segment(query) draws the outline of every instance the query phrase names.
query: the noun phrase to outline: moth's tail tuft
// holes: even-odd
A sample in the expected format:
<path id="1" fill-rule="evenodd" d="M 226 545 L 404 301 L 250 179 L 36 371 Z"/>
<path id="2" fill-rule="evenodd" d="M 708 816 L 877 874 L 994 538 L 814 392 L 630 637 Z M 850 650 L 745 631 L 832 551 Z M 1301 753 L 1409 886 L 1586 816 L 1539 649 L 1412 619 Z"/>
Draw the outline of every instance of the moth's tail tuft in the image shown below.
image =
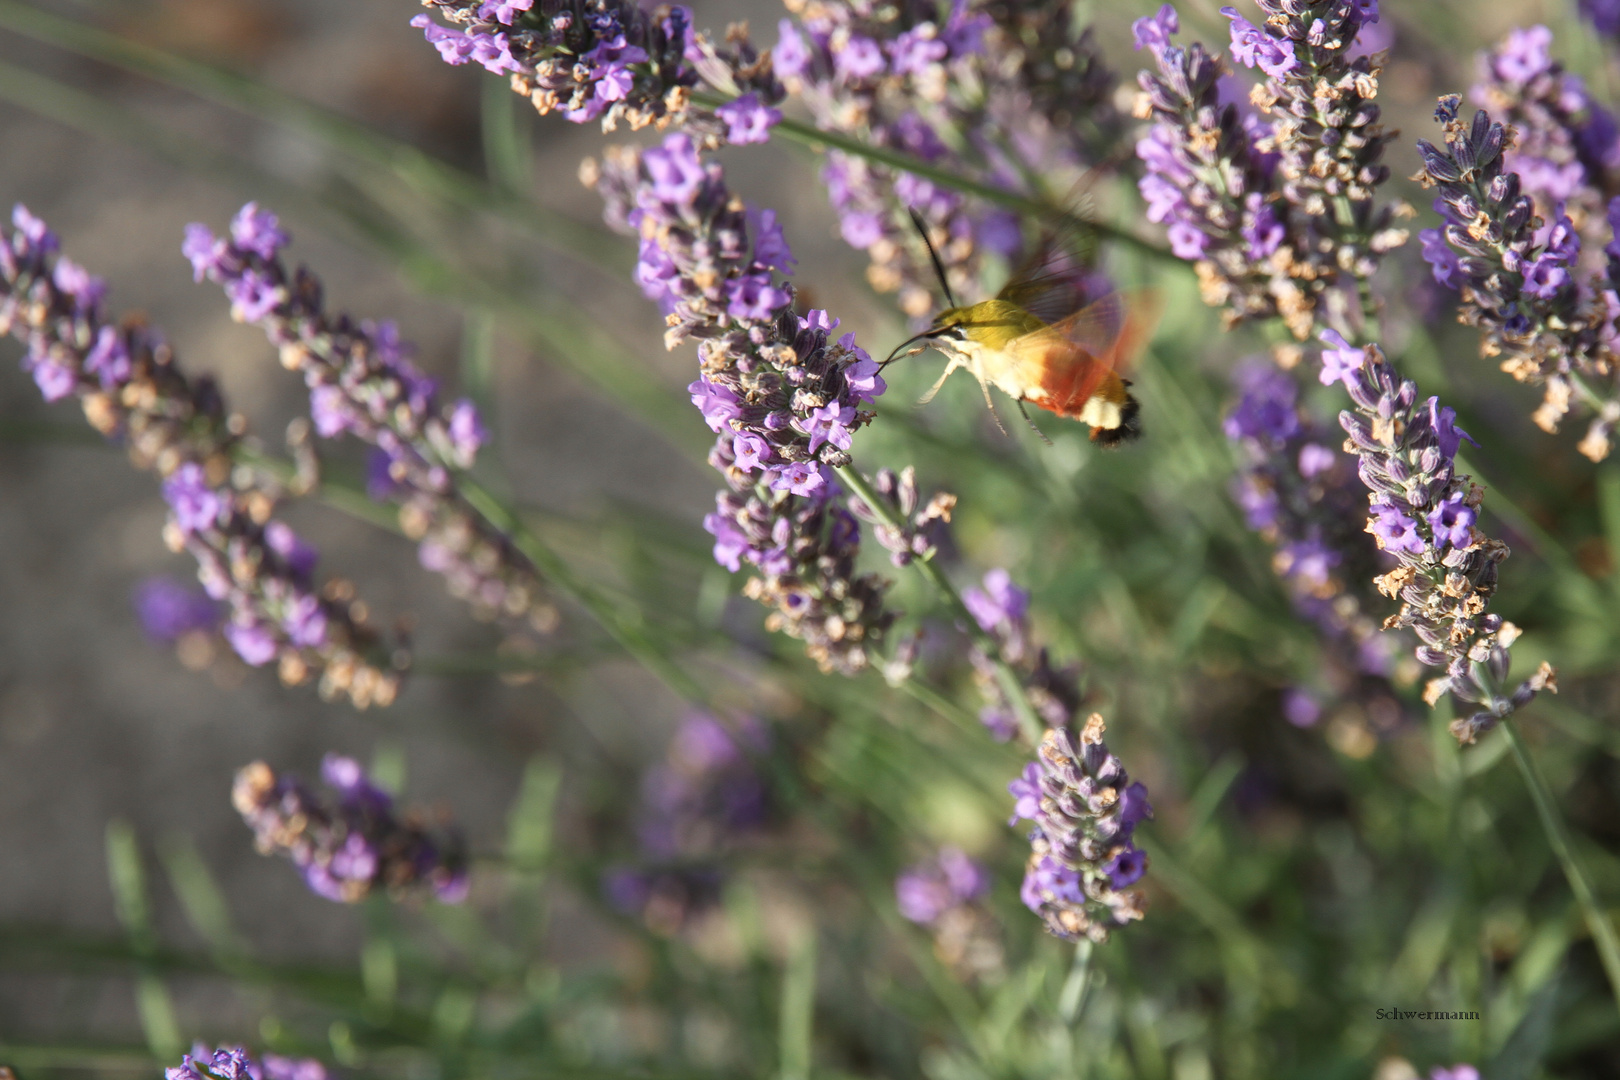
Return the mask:
<path id="1" fill-rule="evenodd" d="M 1113 428 L 1091 427 L 1090 439 L 1099 446 L 1108 449 L 1113 449 L 1141 437 L 1143 433 L 1139 404 L 1135 398 L 1127 392 L 1123 403 L 1120 407 L 1119 424 Z"/>

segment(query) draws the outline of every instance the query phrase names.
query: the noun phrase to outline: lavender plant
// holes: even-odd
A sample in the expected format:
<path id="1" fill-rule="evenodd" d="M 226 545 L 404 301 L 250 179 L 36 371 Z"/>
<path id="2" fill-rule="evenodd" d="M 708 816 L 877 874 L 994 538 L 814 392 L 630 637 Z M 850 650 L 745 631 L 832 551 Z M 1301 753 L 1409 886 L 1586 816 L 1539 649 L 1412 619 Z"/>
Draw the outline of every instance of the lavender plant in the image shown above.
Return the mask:
<path id="1" fill-rule="evenodd" d="M 398 896 L 412 890 L 430 893 L 441 902 L 457 903 L 466 898 L 469 884 L 465 854 L 459 833 L 449 827 L 431 833 L 419 813 L 395 813 L 393 797 L 374 784 L 355 760 L 329 753 L 322 762 L 322 778 L 336 798 L 320 799 L 294 776 L 278 775 L 264 762 L 255 762 L 238 771 L 232 791 L 232 803 L 254 833 L 256 846 L 262 854 L 284 853 L 298 867 L 310 889 L 321 897 L 344 903 L 356 903 L 379 889 Z"/>
<path id="2" fill-rule="evenodd" d="M 1185 48 L 1171 43 L 1180 23 L 1170 4 L 1134 24 L 1137 49 L 1148 48 L 1158 63 L 1158 73 L 1142 72 L 1136 114 L 1155 123 L 1136 149 L 1147 170 L 1140 183 L 1150 219 L 1168 224 L 1173 253 L 1195 263 L 1204 300 L 1221 309 L 1229 325 L 1248 319 L 1279 317 L 1297 339 L 1305 340 L 1319 323 L 1345 325 L 1344 294 L 1330 289 L 1338 281 L 1366 282 L 1384 254 L 1405 242 L 1406 232 L 1392 224 L 1400 205 L 1377 207 L 1373 198 L 1390 171 L 1380 160 L 1391 137 L 1383 131 L 1375 103 L 1379 70 L 1374 58 L 1351 56 L 1351 46 L 1362 28 L 1379 20 L 1376 1 L 1259 4 L 1267 22 L 1258 28 L 1230 6 L 1220 10 L 1231 22 L 1232 59 L 1267 76 L 1250 95 L 1255 112 L 1245 112 L 1242 100 L 1227 100 L 1221 60 L 1196 42 Z"/>
<path id="3" fill-rule="evenodd" d="M 1443 97 L 1435 114 L 1447 133 L 1444 151 L 1420 139 L 1424 184 L 1438 190 L 1444 229 L 1423 231 L 1420 238 L 1437 282 L 1462 292 L 1459 320 L 1480 330 L 1482 356 L 1502 356 L 1501 367 L 1518 381 L 1544 387 L 1543 399 L 1532 418 L 1543 430 L 1554 433 L 1575 404 L 1593 416 L 1578 449 L 1594 462 L 1606 458 L 1620 414 L 1614 322 L 1620 311 L 1612 268 L 1616 244 L 1605 184 L 1618 130 L 1612 117 L 1589 100 L 1579 82 L 1549 58 L 1550 34 L 1543 26 L 1513 33 L 1497 50 L 1482 58 L 1483 79 L 1475 95 L 1513 118 L 1517 141 L 1483 109 L 1466 126 L 1459 118 L 1460 98 Z M 1610 237 L 1602 255 L 1593 249 L 1604 234 Z"/>
<path id="4" fill-rule="evenodd" d="M 189 552 L 198 562 L 198 577 L 210 597 L 230 609 L 222 632 L 238 655 L 253 667 L 276 661 L 281 681 L 295 685 L 318 673 L 323 697 L 347 696 L 357 707 L 389 704 L 398 692 L 399 672 L 377 662 L 382 640 L 366 625 L 366 609 L 347 582 L 334 579 L 318 592 L 312 579 L 317 552 L 283 523 L 272 520 L 277 496 L 250 471 L 236 468 L 232 458 L 246 431 L 246 418 L 229 412 L 211 380 L 190 378 L 180 370 L 162 333 L 133 318 L 111 324 L 101 312 L 106 284 L 57 252 L 58 240 L 45 224 L 19 204 L 12 214 L 13 230 L 0 245 L 0 325 L 29 345 L 23 362 L 47 402 L 78 396 L 87 419 L 101 434 L 125 442 L 134 465 L 163 475 L 162 494 L 170 509 L 163 536 L 170 550 Z"/>
<path id="5" fill-rule="evenodd" d="M 1498 565 L 1509 556 L 1508 546 L 1477 528 L 1483 491 L 1455 470 L 1454 459 L 1462 440 L 1472 438 L 1455 425 L 1455 411 L 1432 397 L 1419 403 L 1415 383 L 1399 377 L 1375 344 L 1355 349 L 1330 332 L 1324 332 L 1322 381 L 1343 383 L 1357 409 L 1340 413 L 1340 421 L 1359 460 L 1358 472 L 1371 495 L 1367 526 L 1382 550 L 1395 554 L 1400 564 L 1376 580 L 1380 593 L 1401 600 L 1401 610 L 1385 622 L 1385 628 L 1410 627 L 1420 640 L 1414 655 L 1422 665 L 1445 673 L 1428 683 L 1423 696 L 1431 706 L 1448 692 L 1460 702 L 1483 706 L 1467 717 L 1458 716 L 1450 728 L 1461 743 L 1470 743 L 1546 689 L 1556 691 L 1555 670 L 1547 663 L 1510 690 L 1506 684 L 1510 664 L 1509 649 L 1519 635 L 1518 628 L 1487 609 L 1497 584 Z"/>
<path id="6" fill-rule="evenodd" d="M 745 560 L 760 571 L 744 592 L 773 610 L 767 626 L 805 641 L 808 654 L 825 670 L 851 674 L 868 666 L 894 617 L 882 604 L 887 585 L 874 575 L 855 573 L 860 529 L 830 471 L 849 463 L 853 433 L 873 419 L 867 406 L 887 388 L 875 362 L 848 333 L 832 341 L 838 321 L 819 309 L 800 316 L 793 311 L 793 292 L 774 277 L 794 262 L 786 240 L 769 211 L 762 211 L 751 242 L 746 207 L 728 190 L 720 166 L 704 160 L 690 136 L 675 133 L 648 151 L 621 150 L 589 164 L 581 177 L 604 196 L 608 223 L 641 236 L 637 283 L 667 311 L 666 348 L 696 338 L 702 374 L 687 389 L 717 438 L 708 460 L 728 483 L 703 527 L 715 537 L 715 560 L 735 572 Z"/>
<path id="7" fill-rule="evenodd" d="M 1457 338 L 1420 328 L 1420 302 L 1385 276 L 1402 206 L 1382 193 L 1402 154 L 1378 112 L 1411 105 L 1421 41 L 1453 46 L 1448 12 L 1345 0 L 1265 0 L 1231 21 L 1230 58 L 1262 73 L 1257 86 L 1181 33 L 1172 7 L 1140 21 L 1143 197 L 1232 333 L 1203 310 L 1174 311 L 1137 381 L 1149 437 L 1108 458 L 1060 426 L 1047 444 L 984 443 L 942 405 L 926 429 L 894 414 L 856 302 L 839 322 L 807 299 L 826 279 L 746 187 L 792 183 L 803 163 L 751 149 L 785 137 L 823 147 L 841 231 L 908 315 L 928 314 L 934 278 L 907 211 L 918 208 L 956 291 L 982 291 L 1066 216 L 1096 233 L 1062 274 L 1180 288 L 1161 262 L 1115 257 L 1124 226 L 1061 202 L 1088 169 L 1107 209 L 1124 101 L 1097 42 L 1124 38 L 1106 4 L 794 0 L 770 54 L 740 26 L 709 35 L 689 10 L 595 0 L 428 0 L 415 25 L 449 64 L 493 72 L 481 115 L 490 183 L 350 121 L 324 128 L 366 139 L 364 167 L 240 173 L 291 215 L 317 206 L 433 266 L 454 243 L 542 269 L 523 152 L 530 113 L 646 130 L 639 148 L 598 150 L 582 174 L 638 248 L 634 284 L 663 314 L 667 346 L 698 353 L 692 397 L 723 489 L 702 528 L 679 449 L 699 427 L 652 374 L 556 425 L 545 467 L 590 494 L 562 508 L 514 467 L 510 505 L 470 472 L 494 449 L 475 409 L 438 391 L 390 325 L 339 314 L 312 273 L 283 260 L 287 230 L 256 202 L 220 233 L 194 225 L 184 251 L 304 379 L 310 404 L 273 460 L 207 381 L 182 375 L 157 331 L 102 315 L 103 289 L 27 214 L 0 238 L 0 310 L 43 397 L 78 397 L 95 427 L 166 479 L 171 536 L 197 556 L 206 590 L 143 586 L 136 617 L 189 668 L 224 643 L 362 702 L 401 698 L 387 730 L 454 790 L 470 835 L 400 805 L 351 758 L 328 757 L 323 792 L 259 763 L 240 771 L 233 796 L 262 850 L 290 857 L 314 896 L 255 913 L 238 874 L 211 882 L 211 830 L 181 835 L 192 807 L 224 809 L 223 774 L 192 765 L 216 737 L 183 738 L 193 695 L 213 710 L 240 667 L 170 699 L 161 663 L 135 677 L 56 610 L 7 644 L 0 686 L 0 791 L 16 806 L 57 730 L 102 754 L 90 693 L 114 683 L 121 730 L 161 703 L 149 743 L 177 778 L 127 812 L 157 830 L 170 890 L 147 890 L 134 831 L 108 829 L 117 936 L 0 921 L 1 1055 L 29 1080 L 179 1061 L 168 1080 L 323 1080 L 322 1057 L 357 1073 L 854 1076 L 1376 1076 L 1382 1080 L 1614 1074 L 1598 967 L 1620 997 L 1620 943 L 1583 858 L 1608 839 L 1610 737 L 1581 714 L 1609 697 L 1620 492 L 1608 474 L 1515 447 L 1497 387 L 1460 383 L 1441 392 L 1466 415 L 1503 529 L 1485 533 L 1483 489 L 1461 474 L 1459 417 L 1416 389 Z M 1497 119 L 1424 153 L 1450 226 L 1423 245 L 1503 343 L 1601 421 L 1609 387 L 1609 102 L 1551 59 L 1548 35 L 1532 28 L 1495 48 L 1476 91 Z M 311 547 L 288 528 L 287 496 L 314 496 L 371 524 L 388 524 L 317 440 L 349 433 L 368 445 L 366 485 L 475 613 L 550 622 L 549 595 L 577 601 L 611 641 L 496 639 L 481 627 L 424 626 L 406 685 L 348 582 L 316 587 Z M 276 90 L 0 0 L 0 27 L 270 112 Z M 529 340 L 576 342 L 575 371 L 610 363 L 612 326 L 556 334 L 513 284 L 458 277 L 474 364 Z M 0 94 L 108 133 L 151 133 L 113 99 L 9 67 Z M 34 1020 L 39 988 L 105 982 L 136 1003 L 80 1047 Z M 371 720 L 303 706 L 265 686 L 224 737 L 273 744 Z M 39 462 L 62 431 L 26 412 L 0 420 L 0 484 L 80 497 Z M 1425 665 L 1430 704 L 1452 695 L 1457 755 L 1393 720 L 1355 746 L 1331 735 L 1351 706 L 1403 716 Z M 80 550 L 4 516 L 3 590 L 57 559 L 89 590 Z M 1323 387 L 1304 392 L 1293 369 L 1243 366 L 1278 331 L 1323 341 Z M 35 693 L 34 658 L 61 625 L 85 640 L 71 697 Z M 0 874 L 0 907 L 74 883 L 84 860 L 60 859 L 44 873 Z M 1479 1024 L 1418 1030 L 1367 1018 L 1386 1006 L 1477 1010 Z M 599 257 L 565 285 L 583 321 L 616 302 Z M 361 959 L 332 963 L 307 910 L 355 924 Z M 267 1055 L 186 1044 L 251 1018 Z M 1550 854 L 1566 873 L 1590 938 L 1542 879 Z M 748 568 L 744 593 L 766 603 L 766 633 L 730 603 L 730 575 Z M 1325 741 L 1274 722 L 1280 670 L 1288 720 L 1333 716 Z M 1344 451 L 1316 413 L 1347 391 Z M 639 750 L 663 718 L 681 722 L 650 769 Z M 118 799 L 121 785 L 80 769 L 81 800 Z M 1269 564 L 1300 618 L 1252 588 Z M 188 163 L 211 160 L 190 131 L 165 145 Z M 390 53 L 388 107 L 417 70 Z M 168 940 L 176 896 L 198 938 Z M 20 851 L 64 816 L 31 813 Z M 537 423 L 514 394 L 501 433 Z M 342 646 L 377 673 L 344 681 Z M 333 118 L 289 107 L 298 134 Z M 348 48 L 345 68 L 364 84 L 369 54 Z M 526 231 L 472 232 L 486 213 Z M 1495 766 L 1506 749 L 1526 788 Z"/>
<path id="8" fill-rule="evenodd" d="M 930 1 L 886 6 L 863 2 L 790 3 L 797 20 L 782 20 L 773 63 L 790 91 L 808 106 L 818 128 L 896 152 L 930 167 L 953 159 L 956 174 L 981 188 L 1050 202 L 1062 196 L 1087 169 L 1105 162 L 1121 132 L 1109 95 L 1112 78 L 1088 29 L 1076 33 L 1074 4 L 940 4 Z M 900 309 L 913 320 L 924 320 L 936 309 L 936 280 L 929 250 L 913 228 L 912 210 L 925 221 L 949 288 L 963 295 L 986 291 L 989 261 L 1016 264 L 1033 254 L 1014 213 L 927 175 L 858 153 L 832 149 L 822 175 L 846 242 L 869 255 L 868 280 L 879 292 L 897 292 Z"/>
<path id="9" fill-rule="evenodd" d="M 1272 564 L 1300 615 L 1315 625 L 1324 643 L 1324 668 L 1311 680 L 1315 686 L 1296 690 L 1284 710 L 1298 726 L 1311 726 L 1332 698 L 1373 703 L 1387 725 L 1401 716 L 1391 684 L 1395 647 L 1369 611 L 1378 603 L 1370 581 L 1386 568 L 1365 528 L 1361 511 L 1364 490 L 1351 457 L 1335 448 L 1330 432 L 1299 405 L 1297 385 L 1290 374 L 1268 363 L 1256 362 L 1235 372 L 1241 395 L 1224 422 L 1225 435 L 1239 447 L 1240 463 L 1233 494 L 1249 525 L 1272 546 Z"/>

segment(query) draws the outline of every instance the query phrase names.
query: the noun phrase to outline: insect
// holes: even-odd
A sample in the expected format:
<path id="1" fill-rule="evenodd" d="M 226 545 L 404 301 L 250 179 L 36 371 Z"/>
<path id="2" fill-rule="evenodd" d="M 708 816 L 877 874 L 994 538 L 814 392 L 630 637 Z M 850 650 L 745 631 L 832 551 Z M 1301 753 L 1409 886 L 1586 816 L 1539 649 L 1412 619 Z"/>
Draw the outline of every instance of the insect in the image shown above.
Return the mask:
<path id="1" fill-rule="evenodd" d="M 1130 383 L 1119 374 L 1149 338 L 1156 319 L 1156 299 L 1150 295 L 1109 294 L 1081 308 L 1081 294 L 1073 270 L 1053 270 L 1054 250 L 1050 242 L 990 300 L 958 307 L 947 283 L 942 265 L 919 215 L 911 215 L 924 239 L 949 306 L 936 315 L 930 327 L 899 345 L 884 363 L 894 360 L 910 345 L 927 342 L 903 355 L 913 355 L 931 346 L 949 357 L 946 369 L 919 403 L 928 403 L 953 371 L 963 367 L 977 379 L 993 417 L 996 413 L 988 390 L 992 385 L 1014 398 L 1027 422 L 1026 402 L 1089 425 L 1091 441 L 1112 448 L 1142 435 L 1139 404 L 1129 391 Z"/>

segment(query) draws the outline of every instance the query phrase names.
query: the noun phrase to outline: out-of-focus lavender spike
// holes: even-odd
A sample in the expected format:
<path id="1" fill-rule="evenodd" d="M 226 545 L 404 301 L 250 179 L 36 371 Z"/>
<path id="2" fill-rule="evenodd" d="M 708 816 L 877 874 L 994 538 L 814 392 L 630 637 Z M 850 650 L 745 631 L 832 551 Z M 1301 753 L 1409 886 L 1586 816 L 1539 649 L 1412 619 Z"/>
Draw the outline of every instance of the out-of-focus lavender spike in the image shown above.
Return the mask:
<path id="1" fill-rule="evenodd" d="M 1079 689 L 1080 665 L 1072 663 L 1063 667 L 1054 666 L 1047 648 L 1034 644 L 1027 621 L 1029 593 L 1014 584 L 1006 570 L 996 567 L 983 576 L 983 588 L 971 587 L 962 590 L 962 601 L 981 630 L 992 638 L 1001 657 L 1012 670 L 1038 720 L 1048 727 L 1069 727 L 1075 720 L 1085 697 Z M 993 659 L 987 651 L 975 644 L 968 654 L 986 704 L 979 717 L 997 741 L 1009 741 L 1016 732 L 1016 707 L 1007 697 Z"/>
<path id="2" fill-rule="evenodd" d="M 381 888 L 394 895 L 426 891 L 445 903 L 458 903 L 467 895 L 468 879 L 464 846 L 457 830 L 446 826 L 430 831 L 418 813 L 395 814 L 392 797 L 374 785 L 354 760 L 330 754 L 323 761 L 323 778 L 336 796 L 319 798 L 292 775 L 277 776 L 265 762 L 256 762 L 238 771 L 232 791 L 233 805 L 254 831 L 257 848 L 262 854 L 285 853 L 301 871 L 309 888 L 321 897 L 353 904 Z"/>
<path id="3" fill-rule="evenodd" d="M 952 168 L 1011 191 L 1041 197 L 1034 178 L 1049 191 L 1063 192 L 1090 166 L 1105 157 L 1119 136 L 1120 121 L 1110 102 L 1112 81 L 1089 34 L 1073 32 L 1072 3 L 945 5 L 923 0 L 894 4 L 810 1 L 788 5 L 799 21 L 783 20 L 773 54 L 777 72 L 810 109 L 817 126 L 932 162 L 952 157 Z M 937 282 L 926 247 L 917 235 L 908 211 L 914 208 L 924 220 L 952 291 L 965 296 L 983 290 L 984 253 L 1018 263 L 1025 245 L 1016 216 L 914 175 L 834 150 L 823 174 L 846 241 L 869 255 L 868 281 L 881 292 L 898 292 L 899 306 L 911 319 L 924 319 L 936 309 Z"/>
<path id="4" fill-rule="evenodd" d="M 1004 970 L 1004 955 L 995 923 L 979 902 L 988 892 L 992 881 L 986 868 L 957 848 L 946 845 L 925 862 L 906 868 L 895 880 L 895 898 L 898 911 L 905 918 L 926 928 L 933 935 L 936 955 L 958 976 L 967 979 L 984 979 L 998 977 Z"/>
<path id="5" fill-rule="evenodd" d="M 328 1073 L 323 1064 L 313 1058 L 292 1058 L 268 1053 L 256 1061 L 242 1046 L 221 1046 L 211 1051 L 206 1044 L 199 1042 L 193 1045 L 189 1054 L 183 1055 L 180 1066 L 165 1068 L 165 1080 L 327 1080 Z"/>
<path id="6" fill-rule="evenodd" d="M 1581 13 L 1600 33 L 1612 36 L 1620 36 L 1620 0 L 1578 0 L 1578 6 Z"/>
<path id="7" fill-rule="evenodd" d="M 1503 169 L 1519 174 L 1522 192 L 1536 197 L 1544 217 L 1560 202 L 1578 213 L 1573 214 L 1601 228 L 1607 172 L 1620 166 L 1620 129 L 1614 116 L 1591 98 L 1579 77 L 1569 73 L 1551 54 L 1552 33 L 1546 26 L 1512 29 L 1501 42 L 1478 56 L 1479 80 L 1470 90 L 1472 101 L 1515 129 L 1516 137 L 1503 154 Z M 1588 246 L 1599 247 L 1597 232 L 1588 232 Z"/>
<path id="8" fill-rule="evenodd" d="M 608 902 L 623 913 L 642 919 L 650 929 L 666 935 L 675 933 L 718 902 L 727 876 L 720 861 L 745 839 L 768 825 L 772 802 L 757 760 L 771 748 L 768 730 L 758 719 L 747 715 L 727 723 L 706 712 L 693 712 L 679 726 L 662 761 L 644 774 L 637 824 L 642 863 L 637 866 L 620 866 L 606 873 L 601 883 Z"/>
<path id="9" fill-rule="evenodd" d="M 363 605 L 353 606 L 353 585 L 335 579 L 318 591 L 312 580 L 314 551 L 272 518 L 277 494 L 231 464 L 247 427 L 243 416 L 228 413 L 212 380 L 187 376 L 179 368 L 161 332 L 131 318 L 115 325 L 102 314 L 105 285 L 76 264 L 54 257 L 58 242 L 46 225 L 20 205 L 13 210 L 13 232 L 0 235 L 0 327 L 28 343 L 24 364 L 48 401 L 77 395 L 89 422 L 104 435 L 123 440 L 136 467 L 158 471 L 170 512 L 163 539 L 174 552 L 189 551 L 198 562 L 198 576 L 209 597 L 227 607 L 223 636 L 246 662 L 257 667 L 275 660 L 282 680 L 293 685 L 318 672 L 323 697 L 348 696 L 358 707 L 389 704 L 397 694 L 399 673 L 378 667 L 366 657 L 380 648 L 377 635 L 365 625 Z M 256 219 L 244 223 L 246 242 L 263 243 L 268 234 Z"/>
<path id="10" fill-rule="evenodd" d="M 542 115 L 557 112 L 576 124 L 600 119 L 604 131 L 614 131 L 621 121 L 631 128 L 682 126 L 708 146 L 764 141 L 781 114 L 774 108 L 784 94 L 773 74 L 769 55 L 757 52 L 740 26 L 732 27 L 723 46 L 693 27 L 689 8 L 666 4 L 650 10 L 624 0 L 588 0 L 564 5 L 553 0 L 425 0 L 449 26 L 422 14 L 410 20 L 453 66 L 476 61 L 492 73 L 509 75 L 513 91 L 529 100 Z M 712 110 L 693 105 L 691 94 L 701 81 L 736 100 Z"/>
<path id="11" fill-rule="evenodd" d="M 1131 842 L 1136 824 L 1153 816 L 1145 785 L 1131 782 L 1119 759 L 1108 752 L 1102 738 L 1105 728 L 1101 715 L 1092 714 L 1081 727 L 1078 741 L 1068 728 L 1051 728 L 1042 739 L 1038 755 L 1008 787 L 1015 800 L 1014 820 L 1029 819 L 1036 823 L 1030 834 L 1032 848 L 1021 892 L 1025 905 L 1042 918 L 1051 933 L 1065 940 L 1106 941 L 1112 928 L 1144 917 L 1143 894 L 1129 890 L 1147 870 L 1147 856 Z"/>
<path id="12" fill-rule="evenodd" d="M 1371 579 L 1389 566 L 1363 528 L 1363 486 L 1356 473 L 1356 459 L 1334 445 L 1343 440 L 1310 419 L 1298 406 L 1296 381 L 1286 372 L 1266 362 L 1238 368 L 1239 400 L 1225 420 L 1225 433 L 1237 444 L 1241 463 L 1232 491 L 1249 524 L 1273 547 L 1272 565 L 1285 584 L 1297 610 L 1321 629 L 1326 665 L 1319 678 L 1338 698 L 1377 699 L 1388 704 L 1375 714 L 1397 719 L 1400 709 L 1389 685 L 1393 647 L 1367 609 L 1374 596 Z M 1322 701 L 1296 697 L 1286 713 L 1296 726 L 1311 726 L 1322 711 Z"/>
<path id="13" fill-rule="evenodd" d="M 1620 260 L 1605 248 L 1607 262 L 1595 271 L 1586 268 L 1601 258 L 1582 238 L 1562 201 L 1551 204 L 1543 218 L 1519 173 L 1508 170 L 1503 158 L 1510 145 L 1506 128 L 1481 109 L 1466 125 L 1458 116 L 1459 99 L 1453 95 L 1442 98 L 1435 117 L 1443 123 L 1447 138 L 1444 150 L 1419 139 L 1424 184 L 1440 192 L 1436 205 L 1445 222 L 1444 230 L 1426 230 L 1421 239 L 1437 281 L 1461 290 L 1460 320 L 1481 330 L 1481 354 L 1502 357 L 1501 367 L 1518 381 L 1544 386 L 1544 399 L 1532 417 L 1542 429 L 1552 433 L 1576 403 L 1593 416 L 1578 450 L 1593 461 L 1604 460 L 1611 448 L 1611 436 L 1620 422 L 1620 289 Z M 1511 71 L 1540 69 L 1529 81 L 1549 77 L 1551 62 L 1533 47 L 1540 37 L 1520 46 Z M 1602 222 L 1613 241 L 1613 201 L 1609 220 Z"/>
<path id="14" fill-rule="evenodd" d="M 400 524 L 407 536 L 418 542 L 421 565 L 445 577 L 453 594 L 468 601 L 480 615 L 528 616 L 537 628 L 550 627 L 556 614 L 544 601 L 541 576 L 509 540 L 470 507 L 456 484 L 455 472 L 470 468 L 488 435 L 471 401 L 442 402 L 435 383 L 410 361 L 411 348 L 391 322 L 358 321 L 327 310 L 320 280 L 305 266 L 289 274 L 279 255 L 288 238 L 273 214 L 250 202 L 233 220 L 228 237 L 216 237 L 205 225 L 189 225 L 183 250 L 198 275 L 219 283 L 232 300 L 233 317 L 259 326 L 279 351 L 284 366 L 303 375 L 310 392 L 311 415 L 316 433 L 327 438 L 353 433 L 386 456 L 386 487 L 379 478 L 367 486 L 376 493 L 386 489 L 400 504 Z"/>
<path id="15" fill-rule="evenodd" d="M 1399 564 L 1375 580 L 1380 593 L 1402 601 L 1399 612 L 1385 620 L 1384 628 L 1410 627 L 1420 641 L 1414 652 L 1419 663 L 1444 673 L 1428 683 L 1423 697 L 1432 706 L 1448 691 L 1459 704 L 1475 704 L 1479 710 L 1452 721 L 1451 731 L 1462 743 L 1471 743 L 1544 689 L 1556 690 L 1554 670 L 1547 662 L 1515 688 L 1508 690 L 1509 649 L 1520 630 L 1486 609 L 1497 583 L 1498 564 L 1510 554 L 1507 546 L 1478 529 L 1478 510 L 1485 492 L 1455 471 L 1454 460 L 1462 439 L 1474 440 L 1455 425 L 1455 411 L 1432 398 L 1419 402 L 1416 385 L 1398 375 L 1375 344 L 1355 350 L 1339 340 L 1328 340 L 1334 359 L 1324 365 L 1324 381 L 1343 381 L 1357 407 L 1340 413 L 1340 422 L 1360 460 L 1359 474 L 1371 495 L 1366 529 Z M 1351 364 L 1345 354 L 1354 353 L 1358 362 Z"/>
<path id="16" fill-rule="evenodd" d="M 874 415 L 866 406 L 886 389 L 877 363 L 847 334 L 833 342 L 837 321 L 818 309 L 796 316 L 792 291 L 774 276 L 791 255 L 778 227 L 763 224 L 751 239 L 746 208 L 728 189 L 719 165 L 704 160 L 694 139 L 681 132 L 644 151 L 621 147 L 586 165 L 581 178 L 603 195 L 607 222 L 639 236 L 641 247 L 636 279 L 667 314 L 666 346 L 697 338 L 702 373 L 687 389 L 717 439 L 709 460 L 728 482 L 703 526 L 715 537 L 715 559 L 735 571 L 746 561 L 759 569 L 744 593 L 774 609 L 766 626 L 806 641 L 807 651 L 824 669 L 850 673 L 865 669 L 894 617 L 882 604 L 886 581 L 854 570 L 860 530 L 831 474 L 833 468 L 849 464 L 852 435 Z"/>

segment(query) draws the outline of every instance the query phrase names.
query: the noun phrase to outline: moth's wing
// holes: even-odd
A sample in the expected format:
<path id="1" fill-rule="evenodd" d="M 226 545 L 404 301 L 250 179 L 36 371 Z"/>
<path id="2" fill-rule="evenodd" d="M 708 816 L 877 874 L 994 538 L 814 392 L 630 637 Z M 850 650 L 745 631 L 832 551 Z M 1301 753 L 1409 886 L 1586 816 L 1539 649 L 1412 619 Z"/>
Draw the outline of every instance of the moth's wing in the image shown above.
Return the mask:
<path id="1" fill-rule="evenodd" d="M 1095 247 L 1095 234 L 1089 223 L 1090 188 L 1094 178 L 1087 172 L 1064 199 L 1062 216 L 1043 232 L 1035 249 L 1014 272 L 996 297 L 1018 305 L 1048 324 L 1055 323 L 1076 312 L 1087 300 L 1086 279 L 1090 273 L 1092 254 Z"/>
<path id="2" fill-rule="evenodd" d="M 1079 417 L 1092 397 L 1100 394 L 1109 401 L 1122 402 L 1128 396 L 1120 375 L 1130 367 L 1156 327 L 1159 312 L 1156 293 L 1111 293 L 1018 345 L 1014 365 L 1023 379 L 1034 381 L 1036 389 L 1029 400 L 1064 416 Z"/>
<path id="3" fill-rule="evenodd" d="M 1162 299 L 1154 289 L 1110 293 L 1053 325 L 1053 330 L 1112 371 L 1123 373 L 1129 369 L 1155 332 L 1162 309 Z"/>

